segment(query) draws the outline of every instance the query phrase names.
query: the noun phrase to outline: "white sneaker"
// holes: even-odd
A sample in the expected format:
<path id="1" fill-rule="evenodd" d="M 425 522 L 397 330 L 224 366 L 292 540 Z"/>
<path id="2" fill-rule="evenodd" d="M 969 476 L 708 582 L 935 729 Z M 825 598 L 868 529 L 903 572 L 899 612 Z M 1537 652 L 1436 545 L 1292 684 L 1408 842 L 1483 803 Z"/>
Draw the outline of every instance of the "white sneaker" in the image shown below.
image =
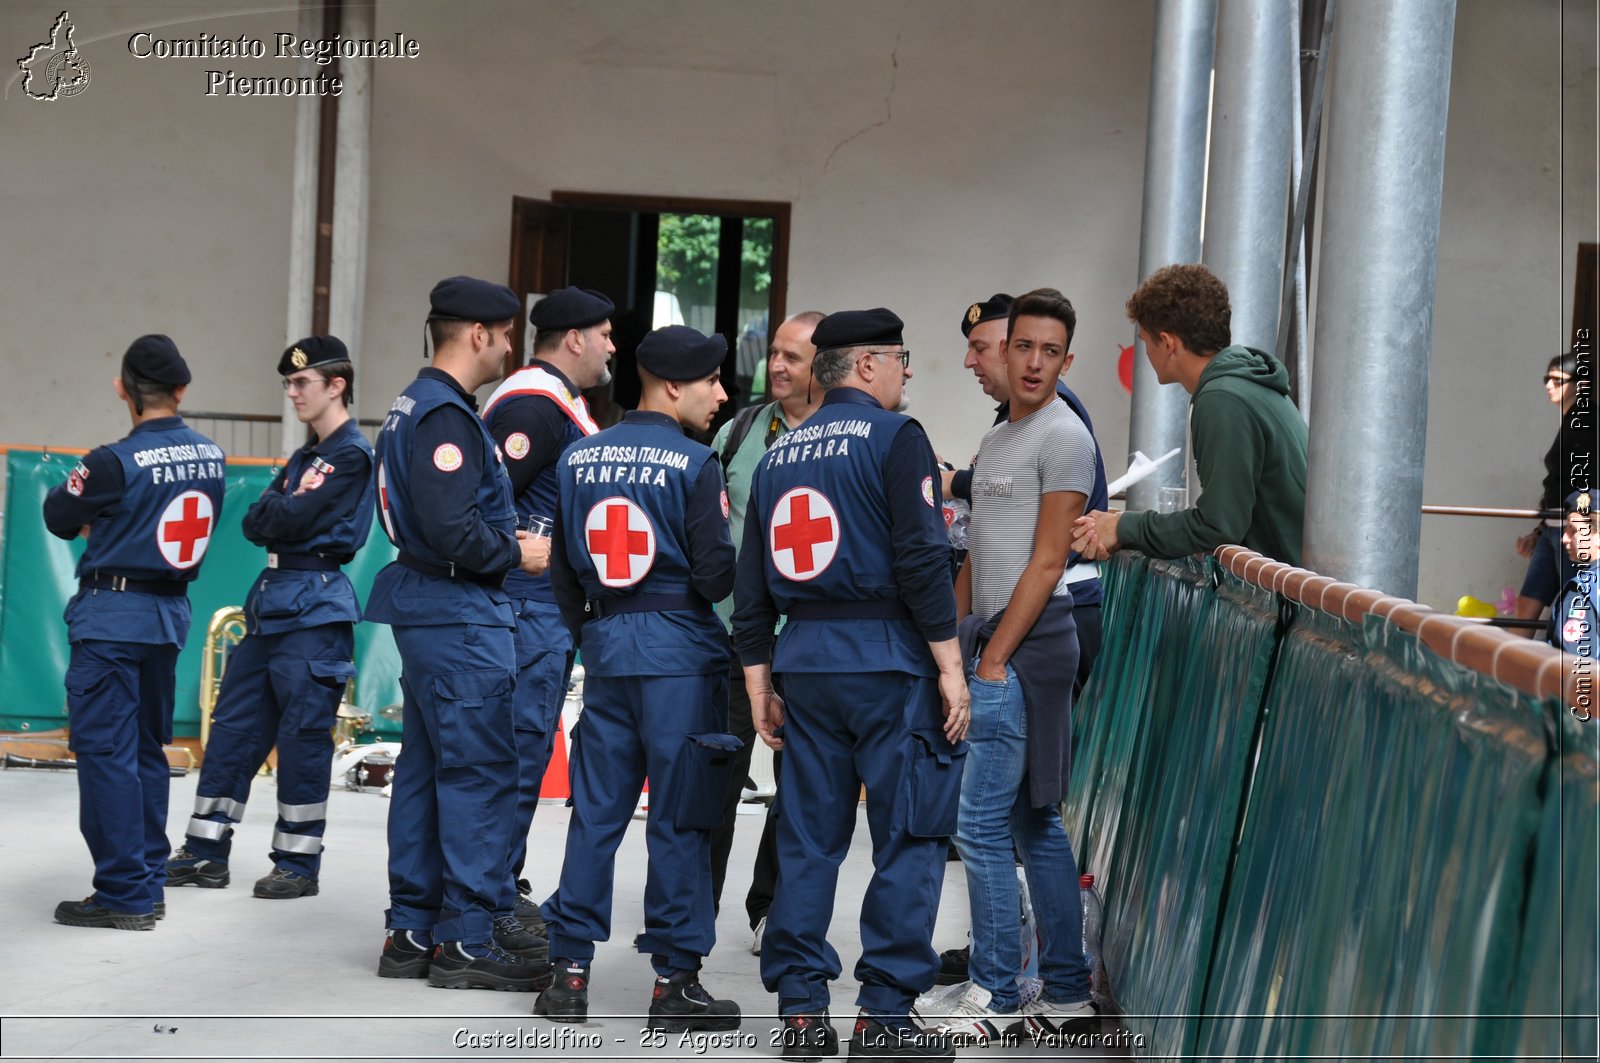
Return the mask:
<path id="1" fill-rule="evenodd" d="M 758 921 L 753 930 L 753 939 L 750 949 L 751 954 L 757 956 L 761 955 L 764 933 L 767 923 L 767 916 L 762 916 Z"/>
<path id="2" fill-rule="evenodd" d="M 992 993 L 976 983 L 969 982 L 964 993 L 948 1007 L 948 1012 L 937 1027 L 936 1032 L 948 1036 L 955 1045 L 985 1045 L 1002 1038 L 1003 1031 L 1024 1017 L 1020 1009 L 1009 1012 L 998 1012 L 992 1008 Z"/>
<path id="3" fill-rule="evenodd" d="M 1046 1035 L 1058 1034 L 1066 1024 L 1097 1017 L 1099 1008 L 1091 1001 L 1068 1004 L 1048 1002 L 1041 998 L 1023 1007 L 1025 1021 L 1030 1031 Z"/>

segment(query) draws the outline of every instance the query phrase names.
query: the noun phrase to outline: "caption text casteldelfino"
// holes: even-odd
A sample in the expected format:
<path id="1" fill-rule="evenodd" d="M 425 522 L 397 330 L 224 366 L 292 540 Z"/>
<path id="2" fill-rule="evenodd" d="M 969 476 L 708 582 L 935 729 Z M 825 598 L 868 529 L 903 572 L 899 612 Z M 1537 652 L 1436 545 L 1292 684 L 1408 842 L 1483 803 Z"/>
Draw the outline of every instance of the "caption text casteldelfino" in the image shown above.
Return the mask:
<path id="1" fill-rule="evenodd" d="M 194 38 L 162 38 L 142 30 L 128 37 L 128 51 L 137 59 L 252 59 L 309 60 L 324 68 L 339 59 L 418 59 L 422 53 L 419 41 L 399 32 L 380 39 L 345 38 L 342 34 L 327 38 L 302 38 L 292 32 L 273 33 L 270 45 L 266 38 L 244 36 L 222 37 L 203 32 Z M 261 77 L 240 75 L 231 70 L 206 70 L 206 96 L 340 96 L 345 85 L 340 77 L 321 72 L 314 76 Z"/>

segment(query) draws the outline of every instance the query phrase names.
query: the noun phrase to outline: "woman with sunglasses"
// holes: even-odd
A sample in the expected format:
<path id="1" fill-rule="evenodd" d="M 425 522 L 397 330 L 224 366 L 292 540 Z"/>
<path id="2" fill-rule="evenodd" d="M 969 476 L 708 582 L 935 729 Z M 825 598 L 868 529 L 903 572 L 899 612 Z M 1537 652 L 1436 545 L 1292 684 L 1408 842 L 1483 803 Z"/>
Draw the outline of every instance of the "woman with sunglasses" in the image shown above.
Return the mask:
<path id="1" fill-rule="evenodd" d="M 1523 584 L 1516 600 L 1514 615 L 1522 619 L 1538 619 L 1571 574 L 1561 543 L 1562 520 L 1557 517 L 1543 520 L 1531 531 L 1515 540 L 1518 554 L 1530 559 Z M 1574 377 L 1578 362 L 1574 351 L 1550 358 L 1544 378 L 1545 391 L 1550 402 L 1560 408 L 1562 416 L 1556 436 L 1544 458 L 1545 469 L 1540 508 L 1546 511 L 1561 511 L 1565 497 L 1579 487 L 1588 485 L 1571 482 L 1573 467 L 1569 447 L 1563 447 L 1563 430 L 1576 396 Z"/>

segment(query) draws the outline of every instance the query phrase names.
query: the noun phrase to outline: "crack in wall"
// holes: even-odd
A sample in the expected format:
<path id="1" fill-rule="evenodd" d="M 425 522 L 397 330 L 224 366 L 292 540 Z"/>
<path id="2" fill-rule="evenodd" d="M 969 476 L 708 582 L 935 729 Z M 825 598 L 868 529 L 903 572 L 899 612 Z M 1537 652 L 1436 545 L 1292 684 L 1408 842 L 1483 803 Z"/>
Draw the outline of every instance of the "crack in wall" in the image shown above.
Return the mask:
<path id="1" fill-rule="evenodd" d="M 898 50 L 902 36 L 898 33 L 890 55 L 891 66 L 891 83 L 884 98 L 885 108 L 885 117 L 858 130 L 838 142 L 828 156 L 820 173 L 826 174 L 835 156 L 844 146 L 875 129 L 887 125 L 892 119 L 892 100 L 898 80 Z"/>

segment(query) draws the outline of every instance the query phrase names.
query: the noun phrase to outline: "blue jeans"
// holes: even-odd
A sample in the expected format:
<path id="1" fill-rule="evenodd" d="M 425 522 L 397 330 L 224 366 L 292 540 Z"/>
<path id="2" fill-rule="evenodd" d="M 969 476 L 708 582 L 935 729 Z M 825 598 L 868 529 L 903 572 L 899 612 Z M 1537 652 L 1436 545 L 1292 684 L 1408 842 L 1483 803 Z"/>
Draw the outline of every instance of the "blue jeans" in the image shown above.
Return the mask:
<path id="1" fill-rule="evenodd" d="M 1008 663 L 1004 682 L 992 682 L 970 674 L 971 720 L 955 842 L 967 873 L 972 920 L 971 979 L 994 995 L 990 1007 L 1001 1012 L 1015 1010 L 1021 1002 L 1017 977 L 1021 969 L 1020 898 L 1012 847 L 1022 857 L 1040 938 L 1040 971 L 1045 999 L 1061 1004 L 1090 1000 L 1090 976 L 1083 957 L 1081 904 L 1076 861 L 1056 807 L 1029 808 L 1027 784 L 1027 714 L 1019 679 Z"/>

